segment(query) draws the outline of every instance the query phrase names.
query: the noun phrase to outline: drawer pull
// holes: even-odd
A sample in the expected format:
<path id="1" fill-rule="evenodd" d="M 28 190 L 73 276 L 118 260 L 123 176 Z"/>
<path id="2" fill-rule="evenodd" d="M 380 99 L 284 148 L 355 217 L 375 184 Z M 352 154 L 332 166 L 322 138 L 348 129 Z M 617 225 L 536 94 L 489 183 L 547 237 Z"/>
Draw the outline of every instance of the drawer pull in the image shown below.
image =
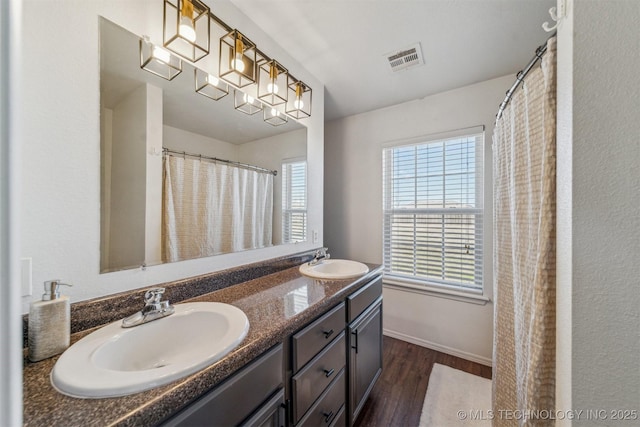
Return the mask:
<path id="1" fill-rule="evenodd" d="M 330 329 L 329 331 L 323 331 L 321 332 L 325 335 L 325 339 L 327 339 L 334 333 L 334 329 Z"/>
<path id="2" fill-rule="evenodd" d="M 322 414 L 325 418 L 325 423 L 330 423 L 333 417 L 334 413 L 333 411 L 332 411 L 328 413 L 326 412 L 322 412 Z"/>
<path id="3" fill-rule="evenodd" d="M 328 369 L 323 369 L 323 373 L 324 372 L 326 377 L 328 378 L 329 377 L 335 372 L 334 369 L 326 370 Z"/>

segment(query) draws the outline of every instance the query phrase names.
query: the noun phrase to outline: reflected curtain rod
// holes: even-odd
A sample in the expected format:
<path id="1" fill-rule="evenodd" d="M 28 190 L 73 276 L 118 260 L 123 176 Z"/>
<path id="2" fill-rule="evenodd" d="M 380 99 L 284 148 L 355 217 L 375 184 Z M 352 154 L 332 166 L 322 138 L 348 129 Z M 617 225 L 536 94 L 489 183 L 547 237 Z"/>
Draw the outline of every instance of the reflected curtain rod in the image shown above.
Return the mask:
<path id="1" fill-rule="evenodd" d="M 496 123 L 502 116 L 504 110 L 510 101 L 515 91 L 520 84 L 531 70 L 542 57 L 546 51 L 548 42 L 550 39 L 556 36 L 556 32 L 554 32 L 545 43 L 537 48 L 535 52 L 535 56 L 533 58 L 524 69 L 517 73 L 516 80 L 509 90 L 506 93 L 506 95 L 499 107 L 496 116 Z"/>
<path id="2" fill-rule="evenodd" d="M 257 166 L 242 163 L 229 160 L 221 159 L 214 157 L 204 156 L 200 154 L 195 154 L 189 153 L 182 151 L 176 151 L 165 148 L 163 148 L 163 155 L 172 155 L 178 157 L 182 156 L 183 157 L 189 156 L 201 160 L 205 160 L 209 161 L 229 164 L 236 167 L 250 170 L 258 172 L 271 174 L 277 176 L 277 170 L 271 170 Z"/>

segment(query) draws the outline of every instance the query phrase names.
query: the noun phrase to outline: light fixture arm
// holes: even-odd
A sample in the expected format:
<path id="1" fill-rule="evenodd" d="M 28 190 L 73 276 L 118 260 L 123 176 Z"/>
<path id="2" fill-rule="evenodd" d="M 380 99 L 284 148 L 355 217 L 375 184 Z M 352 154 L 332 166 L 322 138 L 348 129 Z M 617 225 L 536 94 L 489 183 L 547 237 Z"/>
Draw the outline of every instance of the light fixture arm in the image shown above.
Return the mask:
<path id="1" fill-rule="evenodd" d="M 234 30 L 220 18 L 213 13 L 214 12 L 209 11 L 209 16 L 211 20 L 212 20 L 224 30 L 228 32 Z M 256 46 L 254 49 L 258 55 L 259 55 L 267 61 L 273 60 Z M 289 73 L 292 79 L 297 80 L 294 76 Z"/>

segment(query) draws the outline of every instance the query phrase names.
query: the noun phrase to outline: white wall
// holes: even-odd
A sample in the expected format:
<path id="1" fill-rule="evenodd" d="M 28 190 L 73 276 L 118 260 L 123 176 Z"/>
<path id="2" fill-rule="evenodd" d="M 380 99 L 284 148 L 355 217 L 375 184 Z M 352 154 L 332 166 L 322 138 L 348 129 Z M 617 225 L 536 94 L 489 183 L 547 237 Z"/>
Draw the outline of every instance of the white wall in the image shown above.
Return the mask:
<path id="1" fill-rule="evenodd" d="M 163 147 L 177 151 L 184 151 L 188 153 L 195 153 L 228 160 L 238 161 L 238 146 L 228 142 L 208 137 L 202 135 L 166 125 L 163 125 Z"/>
<path id="2" fill-rule="evenodd" d="M 636 425 L 639 419 L 617 421 L 612 419 L 610 410 L 638 410 L 640 399 L 640 263 L 637 258 L 640 251 L 640 102 L 640 54 L 640 3 L 635 0 L 605 1 L 569 1 L 569 19 L 562 23 L 559 31 L 558 110 L 558 216 L 558 378 L 557 389 L 559 408 L 603 410 L 609 418 L 591 421 L 589 425 Z"/>
<path id="3" fill-rule="evenodd" d="M 491 138 L 497 108 L 514 80 L 514 76 L 506 76 L 402 104 L 329 122 L 325 129 L 325 242 L 334 258 L 349 258 L 372 263 L 382 263 L 382 144 L 394 141 L 481 125 L 485 125 L 485 234 L 488 238 L 484 250 L 487 257 L 484 266 L 485 295 L 492 299 L 491 230 L 492 225 L 491 160 Z M 384 287 L 385 307 L 384 326 L 386 334 L 490 365 L 492 356 L 492 318 L 493 304 L 479 305 Z"/>
<path id="4" fill-rule="evenodd" d="M 23 102 L 15 106 L 22 117 L 19 131 L 23 134 L 22 156 L 21 255 L 33 258 L 34 295 L 22 298 L 22 313 L 27 312 L 29 301 L 40 298 L 42 282 L 52 278 L 60 278 L 76 285 L 68 291 L 73 302 L 213 271 L 315 248 L 322 242 L 324 91 L 323 85 L 285 52 L 228 1 L 221 0 L 212 5 L 215 13 L 232 27 L 239 28 L 266 53 L 276 58 L 294 74 L 309 84 L 314 90 L 312 117 L 303 121 L 308 129 L 309 173 L 314 190 L 310 194 L 310 225 L 319 230 L 319 243 L 307 243 L 300 245 L 286 245 L 150 267 L 145 270 L 137 269 L 99 275 L 100 251 L 100 184 L 99 65 L 98 15 L 102 16 L 138 35 L 146 34 L 156 43 L 162 43 L 162 2 L 155 0 L 120 2 L 109 0 L 76 1 L 66 0 L 24 0 L 22 40 L 24 55 L 20 63 L 22 70 L 20 90 Z M 212 52 L 217 55 L 217 44 L 214 40 Z"/>
<path id="5" fill-rule="evenodd" d="M 306 158 L 306 129 L 300 129 L 271 137 L 260 139 L 244 144 L 238 146 L 238 151 L 239 161 L 244 163 L 258 165 L 265 168 L 278 171 L 278 175 L 274 176 L 273 223 L 273 240 L 274 244 L 281 244 L 282 240 L 282 160 Z M 311 240 L 311 235 L 306 237 Z"/>
<path id="6" fill-rule="evenodd" d="M 104 268 L 110 270 L 138 266 L 144 262 L 145 250 L 145 217 L 146 199 L 139 196 L 146 193 L 146 162 L 147 94 L 146 85 L 141 85 L 118 103 L 112 110 L 111 154 L 110 159 L 112 166 L 108 174 L 110 181 L 109 189 L 110 193 L 109 228 L 109 254 L 107 263 Z"/>
<path id="7" fill-rule="evenodd" d="M 145 253 L 144 260 L 146 265 L 154 265 L 162 261 L 162 178 L 158 179 L 158 171 L 162 171 L 162 156 L 158 154 L 161 152 L 163 140 L 163 105 L 162 101 L 163 97 L 162 89 L 153 85 L 147 84 L 146 89 L 147 94 L 146 113 L 146 162 L 145 166 L 146 172 L 146 203 L 144 228 L 145 232 L 145 238 L 144 249 Z"/>

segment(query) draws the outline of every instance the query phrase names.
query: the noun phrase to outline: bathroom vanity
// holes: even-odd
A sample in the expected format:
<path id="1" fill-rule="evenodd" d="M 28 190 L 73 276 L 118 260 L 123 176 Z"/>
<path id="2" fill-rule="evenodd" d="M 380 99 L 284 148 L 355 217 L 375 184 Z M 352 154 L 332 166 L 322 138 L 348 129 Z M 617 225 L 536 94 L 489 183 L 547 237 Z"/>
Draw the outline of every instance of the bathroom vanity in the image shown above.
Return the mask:
<path id="1" fill-rule="evenodd" d="M 209 425 L 214 419 L 216 425 L 278 426 L 292 425 L 299 426 L 339 426 L 352 425 L 382 370 L 382 280 L 378 276 L 315 320 L 264 354 L 163 424 L 169 426 Z"/>
<path id="2" fill-rule="evenodd" d="M 382 369 L 382 286 L 380 266 L 370 265 L 370 271 L 361 277 L 341 280 L 318 280 L 301 275 L 296 266 L 195 296 L 184 294 L 184 289 L 205 288 L 203 277 L 198 278 L 200 286 L 165 285 L 168 298 L 174 302 L 222 302 L 234 305 L 244 311 L 250 322 L 249 334 L 238 347 L 216 363 L 192 375 L 144 392 L 120 397 L 100 399 L 77 399 L 60 394 L 50 385 L 49 374 L 57 357 L 37 363 L 24 363 L 24 425 L 178 425 L 341 426 L 353 424 Z M 72 341 L 76 341 L 92 330 L 88 329 L 72 334 Z M 109 301 L 110 306 L 119 307 L 117 301 Z"/>

